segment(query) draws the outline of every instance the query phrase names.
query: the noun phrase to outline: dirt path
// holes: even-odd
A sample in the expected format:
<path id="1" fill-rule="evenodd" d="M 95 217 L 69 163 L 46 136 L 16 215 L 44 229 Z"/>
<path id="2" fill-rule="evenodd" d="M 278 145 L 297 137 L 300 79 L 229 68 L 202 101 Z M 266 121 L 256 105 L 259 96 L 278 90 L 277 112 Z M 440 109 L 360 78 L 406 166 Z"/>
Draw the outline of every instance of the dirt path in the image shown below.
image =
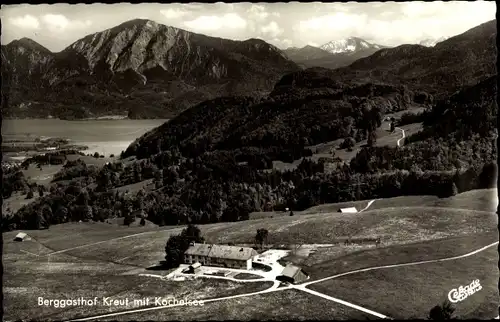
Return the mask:
<path id="1" fill-rule="evenodd" d="M 291 288 L 303 291 L 323 298 L 343 305 L 350 307 L 355 309 L 375 316 L 384 319 L 388 319 L 390 318 L 380 313 L 376 312 L 355 304 L 339 299 L 335 298 L 319 292 L 309 289 L 301 285 L 295 285 L 291 287 Z"/>
<path id="2" fill-rule="evenodd" d="M 404 139 L 405 137 L 405 130 L 402 129 L 398 127 L 394 128 L 402 131 L 402 138 L 398 139 L 397 144 L 398 148 L 400 145 L 400 141 Z"/>
<path id="3" fill-rule="evenodd" d="M 360 212 L 362 212 L 369 208 L 377 199 L 376 199 L 369 201 L 366 207 L 359 211 Z"/>
<path id="4" fill-rule="evenodd" d="M 456 256 L 447 258 L 423 261 L 405 263 L 401 264 L 397 264 L 380 266 L 373 267 L 361 269 L 356 270 L 339 274 L 321 279 L 308 282 L 300 285 L 307 286 L 313 284 L 340 277 L 343 276 L 368 271 L 389 268 L 394 268 L 398 267 L 418 265 L 430 263 L 434 263 L 447 261 L 459 259 L 467 257 L 474 255 L 491 247 L 498 244 L 498 241 L 493 243 L 476 250 L 463 255 Z"/>
<path id="5" fill-rule="evenodd" d="M 346 275 L 367 271 L 386 268 L 400 267 L 404 266 L 417 265 L 428 263 L 432 263 L 459 259 L 471 256 L 498 244 L 500 242 L 496 242 L 466 254 L 448 258 L 399 264 L 380 266 L 356 270 L 305 283 L 297 285 L 289 285 L 284 287 L 278 288 L 280 283 L 277 281 L 268 289 L 256 292 L 237 295 L 226 297 L 204 300 L 204 303 L 226 300 L 251 296 L 273 292 L 282 291 L 290 289 L 294 289 L 303 291 L 350 307 L 381 318 L 391 319 L 390 318 L 382 314 L 349 302 L 334 298 L 322 293 L 305 288 L 311 284 L 316 283 Z M 100 315 L 71 320 L 72 321 L 84 321 L 111 317 L 128 314 L 144 312 L 169 308 L 170 307 L 175 307 L 181 305 L 172 305 L 170 306 L 162 306 L 140 309 L 128 310 Z M 498 315 L 495 319 L 499 319 Z"/>

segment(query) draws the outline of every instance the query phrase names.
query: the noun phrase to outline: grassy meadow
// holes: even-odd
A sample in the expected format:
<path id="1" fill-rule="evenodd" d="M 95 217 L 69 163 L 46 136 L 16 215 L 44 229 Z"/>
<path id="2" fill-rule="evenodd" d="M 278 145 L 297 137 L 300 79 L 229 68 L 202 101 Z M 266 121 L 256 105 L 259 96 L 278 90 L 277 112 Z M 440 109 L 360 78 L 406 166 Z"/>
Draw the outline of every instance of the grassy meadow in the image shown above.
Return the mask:
<path id="1" fill-rule="evenodd" d="M 348 275 L 311 285 L 309 288 L 328 295 L 337 297 L 397 319 L 426 319 L 432 307 L 445 301 L 452 289 L 470 284 L 474 280 L 479 279 L 482 289 L 460 302 L 453 305 L 456 309 L 455 316 L 460 318 L 467 316 L 482 319 L 490 319 L 498 315 L 498 252 L 497 247 L 492 247 L 484 251 L 468 257 L 449 261 L 375 270 Z"/>

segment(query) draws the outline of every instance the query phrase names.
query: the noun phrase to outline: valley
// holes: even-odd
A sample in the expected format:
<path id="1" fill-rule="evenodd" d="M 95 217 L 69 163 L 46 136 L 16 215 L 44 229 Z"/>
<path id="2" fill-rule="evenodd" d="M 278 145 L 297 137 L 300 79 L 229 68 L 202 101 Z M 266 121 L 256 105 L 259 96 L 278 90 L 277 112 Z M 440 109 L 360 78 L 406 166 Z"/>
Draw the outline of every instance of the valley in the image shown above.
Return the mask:
<path id="1" fill-rule="evenodd" d="M 51 20 L 65 15 L 30 15 L 5 20 L 11 31 L 25 35 L 2 45 L 2 221 L 4 284 L 4 315 L 7 320 L 219 320 L 480 319 L 498 318 L 498 202 L 496 20 L 476 19 L 469 28 L 432 38 L 429 28 L 418 36 L 398 29 L 382 32 L 383 20 L 373 21 L 368 14 L 344 20 L 351 5 L 343 4 L 345 12 L 302 20 L 306 7 L 291 14 L 296 3 L 281 4 L 291 9 L 270 11 L 270 4 L 220 4 L 160 5 L 142 6 L 144 15 L 136 19 L 117 11 L 108 15 L 112 21 L 95 25 L 95 18 L 60 25 L 49 34 Z M 398 26 L 418 16 L 419 8 L 389 3 L 407 16 L 394 22 Z M 26 38 L 26 29 L 11 27 L 27 21 L 45 37 Z M 203 305 L 162 302 L 153 299 L 199 300 Z M 95 300 L 93 305 L 70 302 L 76 298 Z M 315 10 L 336 11 L 335 6 L 314 5 Z M 369 8 L 377 15 L 378 5 L 352 4 Z M 103 12 L 116 5 L 101 5 Z M 282 24 L 286 15 L 291 25 Z M 81 5 L 90 12 L 93 5 Z"/>

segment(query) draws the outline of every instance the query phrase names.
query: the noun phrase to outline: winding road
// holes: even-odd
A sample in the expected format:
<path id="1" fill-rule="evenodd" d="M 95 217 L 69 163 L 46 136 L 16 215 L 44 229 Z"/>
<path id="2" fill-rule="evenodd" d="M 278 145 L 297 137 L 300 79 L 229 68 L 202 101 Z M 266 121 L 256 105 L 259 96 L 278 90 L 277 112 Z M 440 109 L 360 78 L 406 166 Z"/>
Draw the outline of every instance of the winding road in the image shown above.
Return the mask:
<path id="1" fill-rule="evenodd" d="M 500 242 L 496 242 L 463 255 L 446 258 L 432 260 L 412 262 L 408 263 L 389 265 L 379 266 L 361 269 L 343 273 L 317 280 L 312 281 L 297 285 L 291 285 L 279 287 L 279 281 L 274 281 L 274 285 L 265 290 L 249 293 L 225 297 L 202 300 L 205 303 L 220 301 L 252 296 L 274 292 L 282 291 L 292 289 L 300 290 L 319 297 L 341 304 L 345 305 L 358 310 L 375 316 L 379 318 L 387 319 L 391 319 L 391 318 L 380 313 L 368 309 L 350 302 L 335 298 L 327 295 L 307 288 L 307 286 L 312 284 L 317 283 L 347 275 L 368 271 L 380 269 L 392 268 L 430 263 L 434 263 L 459 259 L 474 255 L 491 247 L 498 244 Z M 140 309 L 134 309 L 93 316 L 72 320 L 73 321 L 86 321 L 96 319 L 106 318 L 129 314 L 165 309 L 182 305 L 176 305 L 151 307 Z M 499 319 L 498 315 L 495 319 Z"/>
<path id="2" fill-rule="evenodd" d="M 398 138 L 397 145 L 398 147 L 402 145 L 400 144 L 401 140 L 404 140 L 405 136 L 405 130 L 402 129 L 398 127 L 395 127 L 395 129 L 397 129 L 401 131 L 402 131 L 402 136 L 399 140 Z"/>
<path id="3" fill-rule="evenodd" d="M 244 282 L 248 283 L 269 281 L 274 282 L 272 286 L 265 290 L 231 296 L 202 300 L 206 303 L 233 299 L 238 298 L 247 297 L 274 292 L 283 291 L 293 289 L 305 292 L 352 308 L 383 319 L 391 319 L 390 317 L 350 302 L 339 299 L 307 288 L 310 285 L 318 283 L 348 275 L 375 270 L 417 265 L 455 260 L 465 258 L 476 254 L 498 244 L 498 241 L 463 255 L 438 259 L 397 264 L 378 266 L 354 270 L 297 285 L 290 284 L 279 288 L 280 283 L 270 276 L 258 279 L 248 280 L 235 279 L 231 277 L 213 276 L 203 276 L 203 278 L 212 278 L 229 280 L 235 282 Z M 178 304 L 176 305 L 162 306 L 158 306 L 139 309 L 132 309 L 99 315 L 91 316 L 73 320 L 71 321 L 86 321 L 96 319 L 106 318 L 129 314 L 165 309 L 172 307 L 182 306 Z M 144 234 L 151 233 L 150 231 L 126 236 L 70 248 L 54 252 L 47 255 L 66 252 L 73 249 L 86 247 L 107 242 L 113 240 L 117 240 Z M 368 202 L 367 206 L 358 212 L 362 212 L 368 209 L 377 199 Z M 148 274 L 140 274 L 149 276 L 151 277 L 162 278 L 164 276 Z M 404 129 L 402 134 L 404 139 Z M 247 272 L 251 274 L 256 272 Z M 499 319 L 498 315 L 495 319 Z"/>

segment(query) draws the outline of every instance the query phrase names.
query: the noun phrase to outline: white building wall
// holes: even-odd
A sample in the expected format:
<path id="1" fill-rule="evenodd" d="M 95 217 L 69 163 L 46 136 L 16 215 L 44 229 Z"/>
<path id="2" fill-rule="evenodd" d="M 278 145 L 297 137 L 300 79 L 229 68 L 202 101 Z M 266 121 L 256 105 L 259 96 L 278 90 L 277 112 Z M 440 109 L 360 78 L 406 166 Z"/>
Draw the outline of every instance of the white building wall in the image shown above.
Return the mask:
<path id="1" fill-rule="evenodd" d="M 252 258 L 251 258 L 247 260 L 246 263 L 246 269 L 249 270 L 252 268 Z"/>

